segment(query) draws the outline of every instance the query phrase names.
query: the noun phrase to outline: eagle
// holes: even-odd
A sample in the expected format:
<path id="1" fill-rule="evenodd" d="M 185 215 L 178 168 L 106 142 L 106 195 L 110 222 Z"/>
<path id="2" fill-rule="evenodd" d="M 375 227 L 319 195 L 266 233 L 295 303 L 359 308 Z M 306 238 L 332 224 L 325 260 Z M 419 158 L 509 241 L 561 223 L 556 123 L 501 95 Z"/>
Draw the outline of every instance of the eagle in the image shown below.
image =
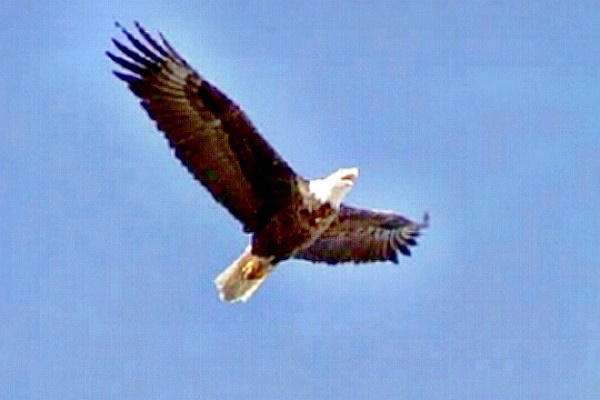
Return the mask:
<path id="1" fill-rule="evenodd" d="M 125 82 L 167 140 L 180 162 L 210 193 L 214 199 L 223 206 L 242 224 L 244 232 L 250 235 L 250 243 L 236 260 L 218 275 L 214 281 L 221 300 L 228 302 L 247 301 L 280 262 L 290 259 L 300 259 L 333 265 L 347 262 L 362 263 L 382 261 L 398 262 L 398 253 L 411 256 L 410 247 L 417 245 L 416 238 L 428 226 L 429 218 L 427 211 L 420 223 L 392 212 L 363 209 L 344 204 L 342 200 L 353 187 L 358 176 L 358 168 L 341 168 L 324 178 L 308 180 L 297 173 L 260 134 L 241 108 L 190 66 L 159 32 L 158 41 L 136 21 L 137 34 L 133 34 L 117 23 L 126 40 L 111 39 L 118 52 L 106 52 L 107 56 L 120 67 L 112 73 Z"/>

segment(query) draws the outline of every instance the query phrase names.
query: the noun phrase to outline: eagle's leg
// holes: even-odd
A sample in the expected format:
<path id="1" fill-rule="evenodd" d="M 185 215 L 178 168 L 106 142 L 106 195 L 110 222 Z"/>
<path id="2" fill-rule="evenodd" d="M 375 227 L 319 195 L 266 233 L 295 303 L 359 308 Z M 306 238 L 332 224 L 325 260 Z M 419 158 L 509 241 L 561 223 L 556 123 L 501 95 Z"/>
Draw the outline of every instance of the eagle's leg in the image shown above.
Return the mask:
<path id="1" fill-rule="evenodd" d="M 272 270 L 274 266 L 269 259 L 252 254 L 251 246 L 248 246 L 239 258 L 236 260 L 227 268 L 218 275 L 215 281 L 221 300 L 230 302 L 245 301 L 256 291 Z"/>
<path id="2" fill-rule="evenodd" d="M 243 265 L 241 270 L 243 278 L 249 280 L 254 280 L 263 278 L 267 274 L 268 270 L 268 266 L 256 258 L 251 258 Z"/>

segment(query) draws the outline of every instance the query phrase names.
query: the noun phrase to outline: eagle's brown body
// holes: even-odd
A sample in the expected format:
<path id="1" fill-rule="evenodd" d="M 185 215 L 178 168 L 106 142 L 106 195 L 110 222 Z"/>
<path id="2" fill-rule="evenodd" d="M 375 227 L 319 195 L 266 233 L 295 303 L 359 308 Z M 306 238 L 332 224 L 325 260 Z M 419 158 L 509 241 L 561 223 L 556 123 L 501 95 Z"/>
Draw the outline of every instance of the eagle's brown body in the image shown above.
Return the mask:
<path id="1" fill-rule="evenodd" d="M 251 244 L 233 264 L 217 277 L 215 281 L 222 299 L 228 301 L 240 300 L 244 301 L 249 298 L 278 263 L 294 256 L 297 252 L 310 247 L 321 235 L 337 217 L 338 209 L 327 202 L 321 202 L 309 191 L 309 183 L 298 176 L 293 187 L 288 204 L 277 210 L 266 225 L 260 230 L 253 234 Z"/>
<path id="2" fill-rule="evenodd" d="M 302 179 L 297 179 L 297 185 L 293 188 L 289 205 L 275 212 L 270 221 L 259 231 L 254 234 L 251 241 L 253 254 L 265 257 L 272 256 L 275 263 L 289 258 L 299 251 L 308 247 L 325 231 L 335 218 L 338 212 L 331 204 L 322 202 L 309 192 L 308 182 Z"/>

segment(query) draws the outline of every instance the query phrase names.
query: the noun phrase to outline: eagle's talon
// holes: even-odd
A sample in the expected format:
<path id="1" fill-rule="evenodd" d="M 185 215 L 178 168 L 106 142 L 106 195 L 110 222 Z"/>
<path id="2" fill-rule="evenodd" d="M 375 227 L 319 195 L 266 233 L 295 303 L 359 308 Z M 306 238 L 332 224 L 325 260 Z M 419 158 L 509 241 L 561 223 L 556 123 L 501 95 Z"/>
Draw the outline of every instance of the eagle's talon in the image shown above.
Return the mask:
<path id="1" fill-rule="evenodd" d="M 241 271 L 243 279 L 250 280 L 254 280 L 262 278 L 266 273 L 267 271 L 261 263 L 255 260 L 250 260 L 242 267 Z"/>

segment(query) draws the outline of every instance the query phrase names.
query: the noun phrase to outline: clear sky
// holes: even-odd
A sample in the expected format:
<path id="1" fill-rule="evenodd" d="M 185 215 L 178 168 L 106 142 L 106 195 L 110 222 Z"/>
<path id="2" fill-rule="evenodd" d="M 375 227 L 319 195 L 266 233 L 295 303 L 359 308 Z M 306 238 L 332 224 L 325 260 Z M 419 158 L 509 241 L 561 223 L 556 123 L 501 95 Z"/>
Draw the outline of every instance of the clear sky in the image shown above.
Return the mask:
<path id="1" fill-rule="evenodd" d="M 598 1 L 474 1 L 470 2 L 232 1 L 41 2 L 8 0 L 0 10 L 0 399 L 599 399 L 600 390 L 600 7 Z M 109 73 L 113 67 L 104 54 L 112 36 L 121 37 L 116 20 L 130 27 L 139 19 L 152 33 L 160 29 L 197 70 L 241 104 L 264 135 L 301 174 L 317 178 L 339 167 L 359 166 L 361 174 L 347 201 L 356 205 L 396 210 L 416 220 L 429 209 L 433 224 L 411 257 L 396 265 L 328 267 L 301 262 L 283 263 L 247 305 L 219 303 L 212 279 L 240 253 L 248 242 L 238 225 L 180 166 L 128 89 Z"/>

